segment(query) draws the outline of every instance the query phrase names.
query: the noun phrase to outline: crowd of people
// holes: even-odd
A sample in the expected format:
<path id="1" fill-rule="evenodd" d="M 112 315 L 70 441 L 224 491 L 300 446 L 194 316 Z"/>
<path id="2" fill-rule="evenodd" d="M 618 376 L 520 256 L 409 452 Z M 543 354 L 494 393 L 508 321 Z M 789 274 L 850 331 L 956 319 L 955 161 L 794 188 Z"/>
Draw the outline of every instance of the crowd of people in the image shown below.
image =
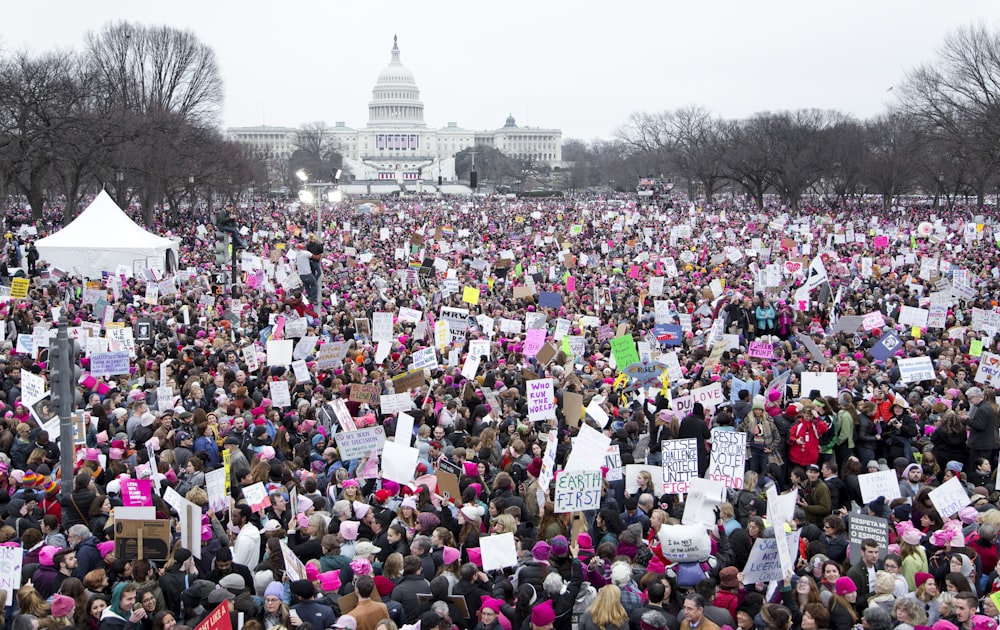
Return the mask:
<path id="1" fill-rule="evenodd" d="M 181 269 L 92 278 L 50 273 L 44 260 L 31 260 L 29 297 L 3 301 L 0 461 L 0 545 L 23 552 L 19 583 L 6 582 L 5 623 L 13 630 L 166 630 L 218 626 L 211 613 L 226 601 L 233 629 L 466 630 L 593 630 L 996 629 L 1000 514 L 995 473 L 1000 439 L 996 400 L 1000 275 L 996 210 L 934 207 L 876 208 L 859 201 L 756 210 L 733 198 L 706 208 L 683 201 L 645 208 L 633 195 L 542 200 L 392 198 L 362 214 L 350 203 L 324 209 L 319 230 L 313 208 L 257 199 L 227 208 L 245 241 L 236 288 L 212 260 L 212 230 L 186 216 L 158 215 L 153 230 L 181 240 Z M 695 439 L 699 476 L 707 476 L 716 431 L 746 433 L 745 473 L 720 504 L 698 563 L 674 557 L 665 543 L 685 518 L 685 494 L 667 494 L 655 479 L 668 439 Z M 149 341 L 78 343 L 75 409 L 86 419 L 74 445 L 63 443 L 46 414 L 23 400 L 23 373 L 48 378 L 47 350 L 25 348 L 22 339 L 54 324 L 55 308 L 76 328 L 96 333 L 149 321 Z M 556 513 L 551 473 L 565 466 L 582 426 L 609 437 L 618 457 L 592 464 L 605 475 L 599 509 Z M 171 521 L 172 537 L 162 556 L 142 558 L 115 536 L 130 479 L 152 479 L 155 519 Z M 356 427 L 381 427 L 387 439 L 418 451 L 411 479 L 388 479 L 375 452 L 345 459 L 335 436 Z M 744 583 L 753 548 L 779 529 L 800 539 L 780 579 Z M 663 372 L 655 385 L 630 378 L 610 340 L 630 336 L 639 357 Z M 552 378 L 556 419 L 531 422 L 526 382 Z M 89 371 L 93 351 L 130 349 L 130 373 L 110 376 Z M 10 210 L 4 247 L 10 275 L 32 247 Z M 888 548 L 871 538 L 850 542 L 851 519 L 861 515 L 884 518 Z M 516 564 L 496 569 L 485 539 L 508 534 L 516 541 Z M 769 520 L 767 491 L 798 494 L 788 522 Z M 899 491 L 865 497 L 863 474 L 891 471 Z M 959 509 L 942 513 L 935 490 L 955 478 L 965 494 Z M 201 524 L 187 522 L 167 500 L 168 489 L 201 508 Z M 723 400 L 681 408 L 678 400 L 717 383 Z M 209 474 L 227 470 L 226 505 L 210 502 Z M 298 366 L 267 355 L 293 333 Z M 389 412 L 380 396 L 408 394 L 409 410 Z M 548 353 L 528 344 L 528 330 L 544 330 Z M 909 359 L 929 358 L 933 371 L 913 377 Z M 945 316 L 912 324 L 913 315 L 945 305 Z M 383 312 L 391 314 L 391 339 L 372 323 Z M 437 471 L 455 475 L 458 491 L 444 492 Z M 835 375 L 835 392 L 816 387 L 818 373 Z M 74 471 L 60 469 L 60 453 L 74 448 Z M 638 464 L 648 467 L 632 479 L 623 470 Z M 184 523 L 201 538 L 191 550 Z M 245 495 L 262 483 L 267 500 Z M 149 301 L 146 285 L 156 282 L 160 293 Z M 351 395 L 372 384 L 377 396 Z M 59 229 L 41 222 L 38 237 Z"/>

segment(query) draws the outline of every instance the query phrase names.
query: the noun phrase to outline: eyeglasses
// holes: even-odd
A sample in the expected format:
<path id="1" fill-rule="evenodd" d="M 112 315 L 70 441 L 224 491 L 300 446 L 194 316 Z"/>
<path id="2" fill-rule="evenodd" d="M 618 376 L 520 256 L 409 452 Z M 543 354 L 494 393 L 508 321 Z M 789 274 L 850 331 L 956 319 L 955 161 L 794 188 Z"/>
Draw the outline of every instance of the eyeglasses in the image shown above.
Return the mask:
<path id="1" fill-rule="evenodd" d="M 482 611 L 482 616 L 497 616 L 497 613 L 492 611 L 491 611 L 486 610 Z"/>

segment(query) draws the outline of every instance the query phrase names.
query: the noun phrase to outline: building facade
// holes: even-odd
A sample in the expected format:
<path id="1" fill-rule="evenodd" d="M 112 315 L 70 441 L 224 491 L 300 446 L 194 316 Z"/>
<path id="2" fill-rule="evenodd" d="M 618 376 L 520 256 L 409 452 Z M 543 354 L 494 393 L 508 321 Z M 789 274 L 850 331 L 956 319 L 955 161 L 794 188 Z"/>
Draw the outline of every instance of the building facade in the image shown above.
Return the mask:
<path id="1" fill-rule="evenodd" d="M 482 145 L 490 146 L 513 158 L 530 159 L 555 167 L 561 163 L 562 130 L 518 126 L 510 115 L 502 128 L 490 131 L 474 131 L 465 129 L 452 122 L 441 128 L 429 129 L 424 119 L 424 107 L 414 75 L 401 61 L 398 43 L 395 37 L 390 62 L 378 75 L 368 107 L 368 122 L 363 129 L 354 129 L 339 121 L 328 131 L 339 147 L 347 168 L 355 179 L 369 181 L 436 182 L 439 176 L 447 182 L 455 179 L 455 155 L 464 149 Z M 226 130 L 230 138 L 252 147 L 256 153 L 278 159 L 286 159 L 294 150 L 296 129 L 281 127 L 242 127 Z"/>

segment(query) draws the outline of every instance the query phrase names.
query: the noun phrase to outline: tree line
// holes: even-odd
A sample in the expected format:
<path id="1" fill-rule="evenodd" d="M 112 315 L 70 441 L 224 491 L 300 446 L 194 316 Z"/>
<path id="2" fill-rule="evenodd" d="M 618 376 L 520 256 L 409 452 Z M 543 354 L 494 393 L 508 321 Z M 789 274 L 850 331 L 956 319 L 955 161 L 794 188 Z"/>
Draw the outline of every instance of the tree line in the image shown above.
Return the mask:
<path id="1" fill-rule="evenodd" d="M 894 90 L 894 101 L 887 111 L 873 119 L 859 120 L 842 112 L 812 109 L 783 112 L 764 112 L 742 119 L 722 119 L 700 105 L 650 113 L 635 113 L 616 131 L 614 139 L 590 142 L 569 139 L 563 146 L 563 159 L 574 163 L 570 187 L 610 186 L 624 190 L 633 189 L 639 177 L 671 177 L 680 189 L 704 196 L 708 202 L 727 186 L 752 198 L 758 207 L 763 207 L 765 194 L 778 194 L 783 204 L 796 208 L 804 195 L 821 195 L 839 202 L 862 195 L 879 195 L 885 207 L 902 194 L 923 194 L 948 203 L 968 199 L 981 207 L 1000 185 L 997 168 L 1000 163 L 1000 36 L 983 25 L 966 26 L 947 37 L 935 60 L 908 71 Z"/>

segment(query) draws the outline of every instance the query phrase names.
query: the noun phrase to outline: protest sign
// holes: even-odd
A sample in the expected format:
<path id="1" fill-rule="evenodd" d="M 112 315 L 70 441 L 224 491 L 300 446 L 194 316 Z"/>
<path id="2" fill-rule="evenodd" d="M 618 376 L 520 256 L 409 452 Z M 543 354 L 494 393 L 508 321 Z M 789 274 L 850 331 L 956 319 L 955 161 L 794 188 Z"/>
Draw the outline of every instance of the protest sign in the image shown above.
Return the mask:
<path id="1" fill-rule="evenodd" d="M 904 358 L 899 359 L 898 366 L 900 373 L 900 381 L 907 384 L 914 383 L 926 380 L 933 380 L 936 378 L 932 362 L 930 356 L 920 356 L 922 357 Z"/>
<path id="2" fill-rule="evenodd" d="M 875 360 L 883 361 L 894 354 L 903 344 L 902 340 L 892 331 L 886 331 L 875 345 L 873 345 L 868 351 Z"/>
<path id="3" fill-rule="evenodd" d="M 607 470 L 605 478 L 608 482 L 621 481 L 624 477 L 623 465 L 619 445 L 615 444 L 610 446 L 605 457 L 604 466 Z"/>
<path id="4" fill-rule="evenodd" d="M 686 500 L 682 517 L 682 523 L 686 525 L 697 524 L 707 527 L 714 527 L 716 522 L 715 511 L 716 507 L 725 500 L 726 489 L 722 482 L 695 477 L 688 481 L 688 496 Z"/>
<path id="5" fill-rule="evenodd" d="M 710 461 L 707 471 L 707 478 L 716 481 L 720 481 L 728 488 L 739 489 L 743 488 L 743 476 L 745 471 L 746 447 L 746 432 L 715 429 L 711 432 L 712 445 Z"/>
<path id="6" fill-rule="evenodd" d="M 289 580 L 292 581 L 306 579 L 306 575 L 305 568 L 302 562 L 295 553 L 294 554 L 283 539 L 280 543 L 281 552 L 285 567 L 285 571 Z"/>
<path id="7" fill-rule="evenodd" d="M 685 438 L 683 439 L 665 440 L 661 441 L 662 464 L 661 469 L 663 482 L 662 487 L 662 494 L 679 494 L 688 492 L 688 480 L 698 476 L 698 463 L 697 442 L 696 438 Z"/>
<path id="8" fill-rule="evenodd" d="M 563 405 L 562 409 L 564 417 L 570 426 L 575 427 L 579 425 L 583 410 L 583 395 L 579 393 L 567 391 L 563 393 Z"/>
<path id="9" fill-rule="evenodd" d="M 601 406 L 605 400 L 604 397 L 595 394 L 592 398 L 586 409 L 586 414 L 592 418 L 601 428 L 605 427 L 611 418 Z M 582 403 L 582 394 L 581 396 L 581 405 Z M 569 422 L 568 416 L 566 421 Z"/>
<path id="10" fill-rule="evenodd" d="M 379 396 L 380 407 L 383 414 L 390 414 L 411 409 L 413 405 L 413 401 L 409 394 L 403 393 L 399 394 L 384 394 Z"/>
<path id="11" fill-rule="evenodd" d="M 800 375 L 801 383 L 800 396 L 808 396 L 813 390 L 818 390 L 821 396 L 837 398 L 838 388 L 837 374 L 834 372 L 804 372 Z"/>
<path id="12" fill-rule="evenodd" d="M 122 479 L 120 483 L 122 503 L 126 507 L 147 507 L 153 505 L 152 496 L 152 483 L 151 479 L 129 479 Z"/>
<path id="13" fill-rule="evenodd" d="M 341 430 L 346 432 L 356 430 L 357 427 L 344 401 L 338 398 L 334 400 L 330 403 L 336 416 Z"/>
<path id="14" fill-rule="evenodd" d="M 230 611 L 230 601 L 222 601 L 215 609 L 196 626 L 195 630 L 232 630 L 232 619 Z"/>
<path id="15" fill-rule="evenodd" d="M 599 509 L 602 486 L 602 476 L 600 470 L 577 470 L 573 471 L 563 471 L 556 474 L 554 500 L 556 514 L 579 511 L 594 510 Z"/>
<path id="16" fill-rule="evenodd" d="M 538 481 L 540 489 L 544 491 L 547 495 L 549 486 L 553 478 L 556 459 L 558 438 L 555 431 L 549 431 L 546 440 L 546 448 L 542 458 L 542 466 Z"/>
<path id="17" fill-rule="evenodd" d="M 850 545 L 850 560 L 852 565 L 861 561 L 861 544 L 863 540 L 868 539 L 875 540 L 879 548 L 879 560 L 884 559 L 888 552 L 889 538 L 887 519 L 863 514 L 851 514 L 848 525 L 848 537 Z"/>
<path id="18" fill-rule="evenodd" d="M 715 407 L 724 402 L 723 392 L 720 383 L 712 383 L 710 385 L 694 389 L 690 393 L 692 400 L 692 408 L 694 403 L 701 403 L 706 409 Z"/>
<path id="19" fill-rule="evenodd" d="M 21 372 L 21 400 L 26 406 L 30 407 L 44 398 L 48 393 L 45 388 L 45 379 L 26 370 Z"/>
<path id="20" fill-rule="evenodd" d="M 891 469 L 890 470 L 861 474 L 858 477 L 863 502 L 867 504 L 880 496 L 884 497 L 888 501 L 900 497 L 901 493 L 895 471 Z"/>
<path id="21" fill-rule="evenodd" d="M 205 478 L 210 512 L 221 513 L 228 509 L 228 501 L 226 489 L 226 472 L 225 468 L 218 468 L 206 473 Z"/>
<path id="22" fill-rule="evenodd" d="M 291 406 L 291 401 L 288 381 L 279 380 L 277 381 L 272 381 L 269 385 L 270 394 L 273 406 L 278 408 Z"/>
<path id="23" fill-rule="evenodd" d="M 526 383 L 526 393 L 529 417 L 529 421 L 536 422 L 547 419 L 556 419 L 555 407 L 554 383 L 552 378 L 532 380 Z"/>
<path id="24" fill-rule="evenodd" d="M 780 581 L 785 577 L 782 569 L 777 546 L 778 542 L 775 538 L 758 538 L 755 542 L 743 570 L 743 584 L 754 584 L 758 582 Z M 802 530 L 795 530 L 786 536 L 787 551 L 792 564 L 796 561 L 798 554 L 798 542 Z"/>
<path id="25" fill-rule="evenodd" d="M 98 352 L 91 355 L 90 371 L 94 374 L 103 376 L 129 374 L 130 372 L 130 357 L 128 351 L 116 351 L 112 352 Z"/>
<path id="26" fill-rule="evenodd" d="M 874 311 L 863 316 L 862 325 L 863 330 L 867 332 L 877 328 L 883 328 L 885 325 L 885 321 L 883 315 L 880 311 Z"/>
<path id="27" fill-rule="evenodd" d="M 947 481 L 943 483 L 929 493 L 929 497 L 940 515 L 944 519 L 948 519 L 950 516 L 971 503 L 970 499 L 958 477 L 953 477 Z"/>
<path id="28" fill-rule="evenodd" d="M 373 407 L 378 404 L 381 391 L 380 385 L 376 383 L 372 383 L 362 384 L 356 383 L 350 385 L 349 401 L 363 403 Z"/>
<path id="29" fill-rule="evenodd" d="M 611 438 L 587 425 L 582 425 L 578 434 L 573 443 L 565 469 L 570 471 L 579 470 L 594 470 L 594 462 L 602 462 L 610 445 Z"/>
<path id="30" fill-rule="evenodd" d="M 661 547 L 660 551 L 667 560 L 675 562 L 700 562 L 708 558 L 711 547 L 711 542 L 707 529 L 698 525 L 662 524 L 657 534 Z"/>
<path id="31" fill-rule="evenodd" d="M 491 571 L 517 565 L 517 551 L 513 532 L 509 532 L 504 534 L 485 536 L 481 539 L 480 543 L 482 558 L 482 566 L 484 571 Z"/>
<path id="32" fill-rule="evenodd" d="M 124 560 L 144 559 L 154 561 L 167 559 L 172 537 L 171 524 L 168 519 L 160 520 L 116 520 L 114 525 L 115 557 Z"/>
<path id="33" fill-rule="evenodd" d="M 383 478 L 402 484 L 407 484 L 412 480 L 419 455 L 418 449 L 402 443 L 384 442 L 381 460 Z"/>
<path id="34" fill-rule="evenodd" d="M 341 460 L 348 461 L 359 458 L 375 449 L 381 453 L 386 440 L 385 429 L 381 426 L 374 426 L 351 431 L 339 431 L 334 435 Z"/>
<path id="35" fill-rule="evenodd" d="M 751 357 L 764 359 L 768 360 L 773 359 L 773 346 L 771 343 L 764 341 L 753 341 L 749 343 L 748 354 Z"/>
<path id="36" fill-rule="evenodd" d="M 291 340 L 280 340 L 272 339 L 267 341 L 266 351 L 267 355 L 267 366 L 277 366 L 284 367 L 289 365 L 292 361 L 292 355 L 294 348 L 294 342 Z"/>
<path id="37" fill-rule="evenodd" d="M 415 432 L 413 431 L 415 418 L 403 411 L 398 414 L 394 432 L 393 441 L 399 444 L 410 445 Z"/>
<path id="38" fill-rule="evenodd" d="M 621 369 L 640 360 L 634 339 L 628 334 L 610 339 L 612 354 L 617 364 Z"/>
<path id="39" fill-rule="evenodd" d="M 244 497 L 253 512 L 262 513 L 268 507 L 270 507 L 270 500 L 262 482 L 259 482 L 243 488 Z"/>
<path id="40" fill-rule="evenodd" d="M 15 546 L 11 547 L 5 546 L 0 548 L 0 590 L 6 594 L 5 602 L 14 603 L 14 593 L 21 588 L 21 579 L 23 563 L 24 551 L 21 547 Z"/>

